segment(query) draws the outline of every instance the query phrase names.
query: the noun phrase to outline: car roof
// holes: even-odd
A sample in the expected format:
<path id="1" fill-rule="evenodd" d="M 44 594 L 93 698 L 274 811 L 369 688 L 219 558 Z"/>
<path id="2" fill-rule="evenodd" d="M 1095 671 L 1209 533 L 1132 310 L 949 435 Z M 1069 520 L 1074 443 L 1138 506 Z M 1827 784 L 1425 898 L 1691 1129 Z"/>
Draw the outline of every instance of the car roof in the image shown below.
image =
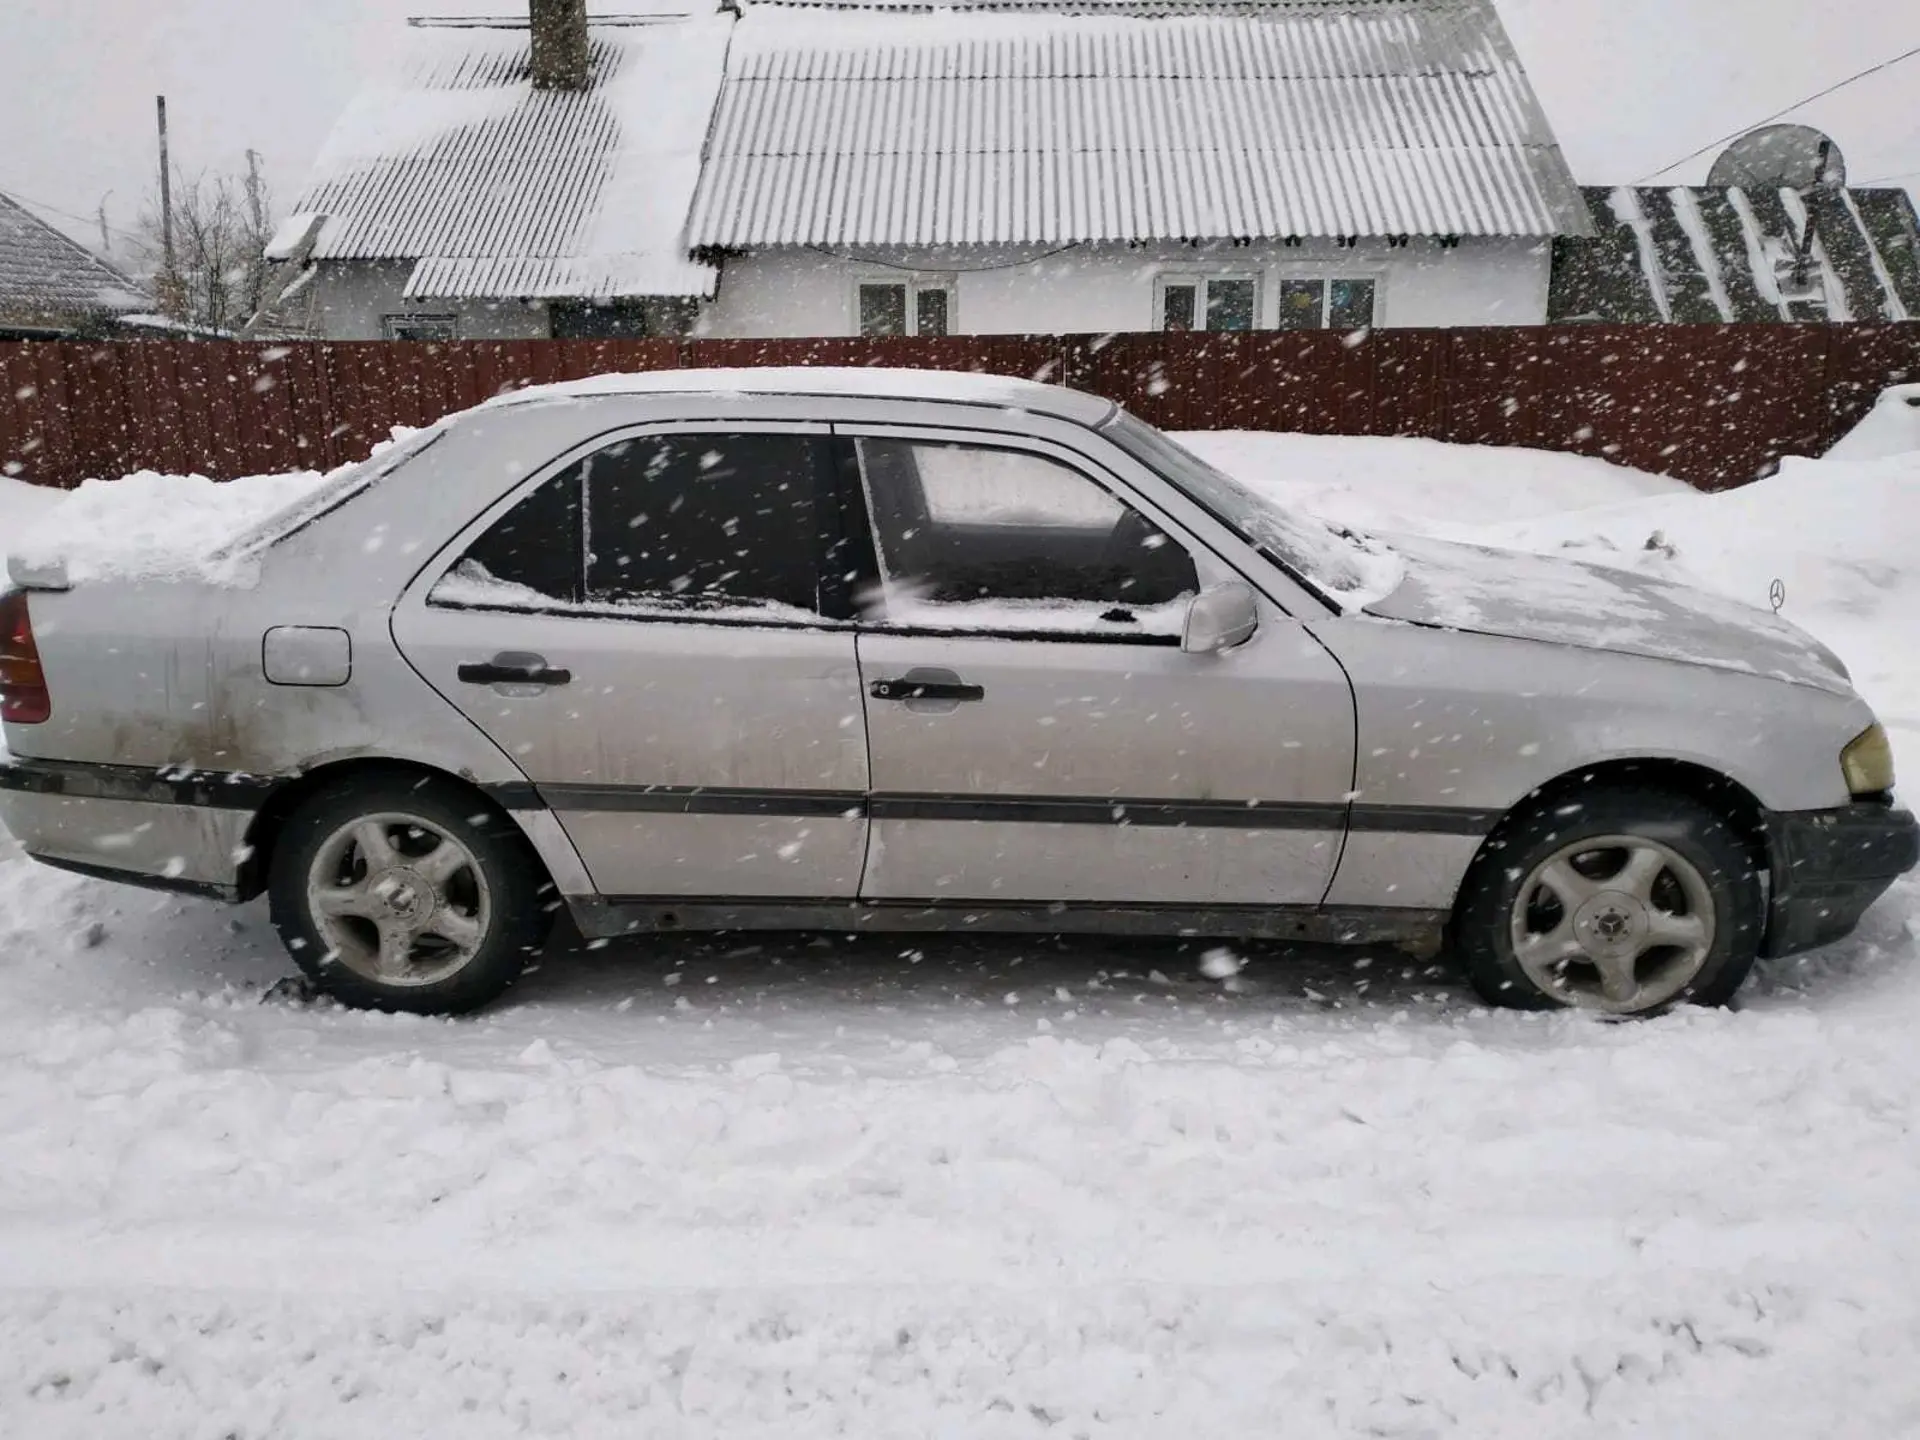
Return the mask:
<path id="1" fill-rule="evenodd" d="M 1114 403 L 1095 395 L 1023 379 L 970 372 L 870 367 L 826 367 L 822 366 L 667 370 L 606 374 L 515 391 L 489 403 L 498 405 L 540 400 L 678 394 L 786 395 L 830 398 L 897 399 L 973 405 L 1041 413 L 1093 427 L 1113 413 Z"/>

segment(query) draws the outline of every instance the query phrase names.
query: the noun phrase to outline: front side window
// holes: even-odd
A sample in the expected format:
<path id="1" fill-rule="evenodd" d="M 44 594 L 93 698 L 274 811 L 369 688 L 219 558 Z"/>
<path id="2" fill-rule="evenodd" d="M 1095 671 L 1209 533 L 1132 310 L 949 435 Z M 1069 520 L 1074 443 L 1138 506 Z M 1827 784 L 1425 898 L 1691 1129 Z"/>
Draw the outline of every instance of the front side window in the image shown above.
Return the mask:
<path id="1" fill-rule="evenodd" d="M 866 608 L 869 620 L 920 627 L 1177 636 L 1187 599 L 1200 588 L 1192 558 L 1152 521 L 1083 474 L 1055 460 L 1031 452 L 974 445 L 887 438 L 862 438 L 857 442 L 859 466 L 878 551 L 883 592 Z"/>
<path id="2" fill-rule="evenodd" d="M 950 335 L 952 301 L 950 285 L 942 281 L 904 278 L 898 281 L 864 282 L 857 286 L 858 327 L 861 336 Z"/>
<path id="3" fill-rule="evenodd" d="M 815 618 L 818 614 L 822 525 L 821 484 L 830 460 L 825 436 L 700 432 L 636 437 L 615 442 L 574 463 L 530 494 L 491 527 L 436 587 L 431 598 L 440 603 L 717 618 Z"/>

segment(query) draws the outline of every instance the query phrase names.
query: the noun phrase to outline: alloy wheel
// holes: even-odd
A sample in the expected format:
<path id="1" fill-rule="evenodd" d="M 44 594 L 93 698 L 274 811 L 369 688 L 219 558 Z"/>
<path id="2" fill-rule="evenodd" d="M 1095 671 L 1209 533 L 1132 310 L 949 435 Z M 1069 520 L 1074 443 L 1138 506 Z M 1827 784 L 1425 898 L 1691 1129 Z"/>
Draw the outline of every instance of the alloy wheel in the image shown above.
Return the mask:
<path id="1" fill-rule="evenodd" d="M 402 812 L 365 815 L 335 829 L 318 848 L 308 873 L 306 895 L 313 922 L 333 958 L 367 980 L 386 986 L 427 986 L 447 978 L 470 963 L 489 934 L 493 901 L 482 868 L 472 850 L 441 825 Z"/>
<path id="2" fill-rule="evenodd" d="M 1671 847 L 1645 836 L 1614 835 L 1584 839 L 1563 847 L 1531 871 L 1513 903 L 1510 925 L 1513 955 L 1524 972 L 1545 995 L 1570 1007 L 1624 1015 L 1655 1009 L 1679 997 L 1703 970 L 1715 943 L 1716 923 L 1712 891 L 1698 869 Z"/>

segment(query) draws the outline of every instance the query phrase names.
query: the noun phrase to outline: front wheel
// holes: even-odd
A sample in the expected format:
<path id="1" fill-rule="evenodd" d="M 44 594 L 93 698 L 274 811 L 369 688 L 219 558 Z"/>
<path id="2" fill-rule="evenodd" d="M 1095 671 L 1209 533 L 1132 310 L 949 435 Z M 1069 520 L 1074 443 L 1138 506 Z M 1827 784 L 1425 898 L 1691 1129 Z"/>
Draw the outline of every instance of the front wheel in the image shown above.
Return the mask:
<path id="1" fill-rule="evenodd" d="M 1473 985 L 1488 1002 L 1519 1008 L 1574 1008 L 1621 1016 L 1654 1014 L 1680 1003 L 1723 1004 L 1739 989 L 1757 957 L 1764 921 L 1763 895 L 1755 861 L 1725 818 L 1691 799 L 1659 791 L 1596 786 L 1589 795 L 1560 798 L 1518 814 L 1493 838 L 1467 881 L 1455 917 L 1455 945 Z"/>
<path id="2" fill-rule="evenodd" d="M 539 865 L 511 822 L 447 780 L 384 775 L 315 797 L 290 816 L 276 844 L 269 885 L 272 920 L 300 969 L 330 994 L 351 1006 L 428 1014 L 460 1013 L 484 1005 L 512 985 L 545 936 Z"/>

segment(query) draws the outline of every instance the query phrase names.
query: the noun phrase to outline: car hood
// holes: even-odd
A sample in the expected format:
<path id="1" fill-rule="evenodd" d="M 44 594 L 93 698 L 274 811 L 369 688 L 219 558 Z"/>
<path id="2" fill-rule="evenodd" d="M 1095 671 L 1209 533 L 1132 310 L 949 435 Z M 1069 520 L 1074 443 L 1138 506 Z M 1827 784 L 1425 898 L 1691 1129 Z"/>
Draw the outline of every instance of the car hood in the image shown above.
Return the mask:
<path id="1" fill-rule="evenodd" d="M 1623 571 L 1574 561 L 1415 537 L 1383 536 L 1404 561 L 1404 579 L 1387 597 L 1363 606 L 1365 614 L 1464 631 L 1656 658 L 1778 679 L 1840 693 L 1851 691 L 1846 670 L 1837 657 L 1819 641 L 1777 616 L 1725 597 Z"/>

